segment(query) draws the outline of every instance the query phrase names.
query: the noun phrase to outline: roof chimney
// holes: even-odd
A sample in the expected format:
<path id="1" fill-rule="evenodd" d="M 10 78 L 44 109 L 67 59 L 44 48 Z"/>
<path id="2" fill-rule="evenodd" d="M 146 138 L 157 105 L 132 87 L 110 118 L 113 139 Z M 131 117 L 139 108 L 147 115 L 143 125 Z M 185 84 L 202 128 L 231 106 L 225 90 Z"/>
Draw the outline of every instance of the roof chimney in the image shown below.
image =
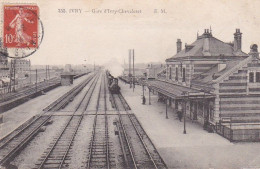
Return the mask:
<path id="1" fill-rule="evenodd" d="M 254 44 L 250 46 L 250 51 L 249 55 L 251 56 L 255 59 L 259 59 L 258 46 L 255 44 Z"/>
<path id="2" fill-rule="evenodd" d="M 240 29 L 236 29 L 236 32 L 234 34 L 234 51 L 241 51 L 242 45 L 242 32 L 241 34 Z"/>
<path id="3" fill-rule="evenodd" d="M 177 53 L 179 53 L 182 49 L 182 44 L 181 39 L 177 39 L 176 45 L 177 43 Z"/>

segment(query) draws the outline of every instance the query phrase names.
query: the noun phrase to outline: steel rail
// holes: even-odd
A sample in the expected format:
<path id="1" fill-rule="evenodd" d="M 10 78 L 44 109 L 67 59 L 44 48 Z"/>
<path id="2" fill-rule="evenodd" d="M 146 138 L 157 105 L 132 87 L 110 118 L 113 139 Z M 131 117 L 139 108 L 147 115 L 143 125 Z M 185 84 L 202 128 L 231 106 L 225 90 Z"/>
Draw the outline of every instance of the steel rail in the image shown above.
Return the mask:
<path id="1" fill-rule="evenodd" d="M 136 124 L 134 124 L 133 120 L 126 107 L 125 108 L 125 104 L 122 102 L 124 102 L 122 99 L 122 95 L 120 94 L 118 95 L 121 102 L 122 103 L 124 104 L 123 105 L 132 124 L 135 129 L 136 133 L 138 134 L 139 138 L 141 141 L 149 157 L 152 162 L 153 166 L 157 169 L 158 169 L 158 167 L 155 162 L 152 156 L 145 143 L 141 135 L 136 126 Z"/>
<path id="2" fill-rule="evenodd" d="M 10 152 L 2 159 L 1 159 L 0 163 L 1 165 L 5 165 L 16 153 L 17 152 L 28 143 L 28 141 L 32 139 L 32 138 L 40 129 L 52 116 L 53 115 L 48 115 L 46 119 L 43 122 L 36 126 L 36 128 L 28 134 L 26 135 L 28 136 L 23 139 L 22 139 L 21 143 L 16 146 L 10 150 Z M 18 132 L 13 136 L 6 141 L 5 142 L 3 145 L 1 145 L 0 149 L 4 149 L 2 148 L 7 145 L 11 141 L 19 135 L 23 133 L 27 129 L 33 125 L 33 124 L 37 122 L 37 120 L 38 120 L 44 116 L 41 115 L 32 121 Z M 86 82 L 85 80 L 84 82 Z"/>
<path id="3" fill-rule="evenodd" d="M 12 94 L 8 95 L 10 96 L 5 96 L 4 98 L 4 96 L 0 99 L 0 103 L 4 103 L 12 100 L 13 99 L 24 95 L 25 96 L 26 96 L 33 93 L 35 90 L 35 85 L 32 85 L 28 86 L 20 90 L 17 91 L 19 92 Z M 44 89 L 55 84 L 58 84 L 59 83 L 58 79 L 51 79 L 53 80 L 49 81 L 49 84 L 46 88 L 46 83 L 42 82 L 38 84 L 39 90 Z M 23 94 L 26 93 L 26 95 Z M 0 94 L 3 95 L 5 94 Z"/>
<path id="4" fill-rule="evenodd" d="M 43 122 L 38 125 L 37 126 L 35 129 L 28 134 L 28 137 L 26 137 L 23 139 L 22 139 L 21 143 L 17 145 L 9 151 L 7 155 L 2 159 L 1 158 L 0 165 L 4 165 L 12 158 L 15 153 L 16 155 L 16 151 L 17 153 L 20 149 L 21 148 L 27 144 L 25 143 L 29 143 L 27 142 L 32 139 L 32 138 L 40 129 L 50 118 L 52 116 L 47 116 L 47 117 Z M 25 130 L 24 128 L 23 132 Z M 42 117 L 41 115 L 40 117 Z M 9 141 L 8 143 L 10 143 Z"/>
<path id="5" fill-rule="evenodd" d="M 69 95 L 72 95 L 73 99 L 88 83 L 92 80 L 91 78 L 81 84 L 79 87 L 69 93 Z M 69 101 L 68 99 L 62 99 L 61 102 L 58 103 L 55 108 L 57 108 L 53 110 L 56 111 L 61 109 L 64 108 Z"/>
<path id="6" fill-rule="evenodd" d="M 17 133 L 6 141 L 5 142 L 5 143 L 0 146 L 0 150 L 13 139 L 23 132 L 23 131 L 29 127 L 35 122 L 42 117 L 40 116 L 37 117 L 37 118 L 32 121 L 27 125 L 23 128 Z"/>
<path id="7" fill-rule="evenodd" d="M 88 105 L 90 101 L 91 96 L 87 101 L 86 107 L 85 107 L 83 112 L 82 112 L 80 121 L 80 123 L 83 118 L 84 111 L 85 111 L 88 106 Z M 70 147 L 69 146 L 63 158 L 63 160 L 61 164 L 60 163 L 60 168 L 61 168 L 64 161 L 68 153 Z M 93 93 L 97 83 L 98 79 L 98 77 L 96 81 L 96 82 L 93 88 L 93 90 L 92 90 L 90 95 L 92 96 Z M 82 103 L 84 99 L 83 99 L 82 99 L 80 104 L 79 105 L 81 105 L 81 103 Z M 71 145 L 73 140 L 73 138 L 71 141 Z M 87 96 L 85 94 L 84 98 Z M 77 110 L 79 107 L 81 106 L 78 106 Z"/>
<path id="8" fill-rule="evenodd" d="M 69 91 L 59 98 L 54 102 L 52 103 L 44 109 L 42 110 L 46 111 L 57 110 L 58 110 L 67 103 L 66 97 L 70 96 L 70 95 L 78 89 L 81 89 L 79 88 L 83 89 L 85 85 L 86 85 L 93 79 L 96 74 L 93 74 L 93 75 L 89 77 L 84 81 L 80 83 L 80 84 L 76 86 L 71 90 Z M 78 90 L 79 93 L 82 90 Z M 56 109 L 55 108 L 55 106 L 57 106 L 59 107 L 56 107 Z M 59 106 L 58 105 L 58 104 L 62 104 L 60 105 Z"/>
<path id="9" fill-rule="evenodd" d="M 128 148 L 130 152 L 131 157 L 135 168 L 136 169 L 138 168 L 133 154 L 132 147 L 131 147 L 129 139 L 124 126 L 122 123 L 122 119 L 121 114 L 118 108 L 118 105 L 116 104 L 114 94 L 110 94 L 112 95 L 112 99 L 113 99 L 115 103 L 115 107 L 118 113 L 120 126 L 121 126 L 125 137 L 125 139 L 127 143 Z M 127 157 L 126 158 L 126 154 L 124 154 L 125 161 L 127 165 L 128 168 L 130 168 Z M 124 149 L 124 148 L 125 147 L 121 148 Z"/>
<path id="10" fill-rule="evenodd" d="M 38 168 L 40 169 L 43 168 L 44 165 L 47 160 L 52 152 L 65 131 L 72 120 L 76 111 L 75 111 L 68 121 L 67 124 L 66 124 L 58 138 L 56 140 L 52 147 L 51 147 L 49 152 L 48 152 L 46 156 L 43 160 Z M 69 145 L 69 146 L 66 152 L 66 155 L 64 155 L 65 157 L 63 157 L 61 163 L 60 161 L 59 167 L 61 167 L 65 159 L 68 151 L 71 145 L 71 141 Z M 75 131 L 73 135 L 73 137 L 74 139 L 77 130 L 82 119 L 82 117 L 81 117 L 78 124 L 75 129 Z M 94 79 L 90 87 L 87 91 L 82 100 L 83 100 L 90 90 L 94 83 L 96 79 Z M 81 103 L 83 102 L 81 101 L 77 107 L 77 109 L 79 108 Z M 71 139 L 72 142 L 74 140 L 72 139 Z M 82 115 L 84 112 L 83 110 Z"/>
<path id="11" fill-rule="evenodd" d="M 71 140 L 70 139 L 70 143 L 65 153 L 59 166 L 59 169 L 61 169 L 67 155 L 72 144 L 78 130 L 80 124 L 83 118 L 84 111 L 83 111 L 80 117 L 80 119 L 77 125 L 77 129 L 75 131 Z M 84 97 L 78 105 L 75 112 L 77 111 L 84 100 L 87 94 L 88 94 L 88 90 L 87 92 L 84 96 Z M 95 84 L 92 91 L 91 92 L 91 96 L 93 92 L 97 83 L 95 83 Z M 85 108 L 83 109 L 86 109 L 88 105 L 89 101 L 88 102 Z M 92 86 L 93 85 L 89 86 L 92 87 Z M 90 100 L 89 98 L 88 100 Z"/>
<path id="12" fill-rule="evenodd" d="M 106 91 L 108 88 L 106 86 L 107 82 L 106 80 L 106 76 L 104 76 L 104 100 L 105 108 L 104 106 L 105 116 L 105 128 L 106 132 L 105 130 L 106 142 L 106 157 L 107 165 L 107 169 L 110 169 L 110 162 L 109 158 L 110 160 L 109 149 L 109 139 L 108 134 L 109 136 L 108 130 L 108 126 L 107 111 L 107 100 Z"/>
<path id="13" fill-rule="evenodd" d="M 93 144 L 95 137 L 96 128 L 97 116 L 99 104 L 100 97 L 102 84 L 102 76 L 101 78 L 101 83 L 99 91 L 97 103 L 96 108 L 96 113 L 93 125 L 93 128 L 91 140 L 89 154 L 87 164 L 87 169 L 90 169 L 91 160 L 92 158 L 93 148 Z"/>

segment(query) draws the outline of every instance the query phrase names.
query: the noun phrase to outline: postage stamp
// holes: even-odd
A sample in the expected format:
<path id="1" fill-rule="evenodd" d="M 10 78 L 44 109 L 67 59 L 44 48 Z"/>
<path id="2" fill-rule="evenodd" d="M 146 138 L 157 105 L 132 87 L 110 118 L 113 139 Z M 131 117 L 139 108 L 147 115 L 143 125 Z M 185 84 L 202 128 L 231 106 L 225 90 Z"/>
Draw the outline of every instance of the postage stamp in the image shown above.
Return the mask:
<path id="1" fill-rule="evenodd" d="M 4 28 L 3 43 L 4 47 L 9 48 L 37 48 L 38 46 L 38 6 L 34 5 L 27 6 L 8 5 L 4 5 Z"/>
<path id="2" fill-rule="evenodd" d="M 2 20 L 2 39 L 1 37 L 2 44 L 1 48 L 4 49 L 1 51 L 7 51 L 4 53 L 0 52 L 7 57 L 16 58 L 22 58 L 27 57 L 31 55 L 37 51 L 41 43 L 43 36 L 43 26 L 41 21 L 39 17 L 39 7 L 35 4 L 4 4 L 2 10 L 3 10 L 2 15 L 3 13 Z"/>

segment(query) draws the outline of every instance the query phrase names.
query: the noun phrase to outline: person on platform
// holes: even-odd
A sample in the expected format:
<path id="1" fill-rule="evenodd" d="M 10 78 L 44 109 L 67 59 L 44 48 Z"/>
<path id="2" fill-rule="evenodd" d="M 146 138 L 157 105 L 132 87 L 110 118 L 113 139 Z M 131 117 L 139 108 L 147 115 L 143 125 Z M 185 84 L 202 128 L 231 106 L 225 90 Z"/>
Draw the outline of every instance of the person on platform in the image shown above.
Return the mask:
<path id="1" fill-rule="evenodd" d="M 180 121 L 181 122 L 183 115 L 182 111 L 180 110 L 178 110 L 177 113 L 178 117 Z"/>
<path id="2" fill-rule="evenodd" d="M 143 96 L 143 104 L 147 103 L 146 102 L 145 96 Z"/>

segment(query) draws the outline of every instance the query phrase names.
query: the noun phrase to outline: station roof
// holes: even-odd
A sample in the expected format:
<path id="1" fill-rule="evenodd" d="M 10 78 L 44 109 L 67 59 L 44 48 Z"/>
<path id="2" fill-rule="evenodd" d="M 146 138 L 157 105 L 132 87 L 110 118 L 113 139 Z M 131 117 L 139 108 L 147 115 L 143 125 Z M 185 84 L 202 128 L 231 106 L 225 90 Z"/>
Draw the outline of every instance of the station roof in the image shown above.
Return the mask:
<path id="1" fill-rule="evenodd" d="M 167 96 L 171 98 L 179 99 L 186 98 L 213 98 L 214 96 L 213 94 L 207 93 L 203 91 L 192 88 L 187 87 L 171 83 L 165 81 L 157 80 L 153 80 L 151 81 L 147 81 L 146 83 L 148 87 L 149 88 L 154 90 Z"/>
<path id="2" fill-rule="evenodd" d="M 167 59 L 166 61 L 171 61 L 177 59 L 190 57 L 191 58 L 206 57 L 210 58 L 219 57 L 224 57 L 237 56 L 244 57 L 249 56 L 241 50 L 235 51 L 231 43 L 226 43 L 214 37 L 213 37 L 211 33 L 205 33 L 200 36 L 198 36 L 196 41 L 189 45 L 186 44 L 184 49 L 172 57 Z"/>

